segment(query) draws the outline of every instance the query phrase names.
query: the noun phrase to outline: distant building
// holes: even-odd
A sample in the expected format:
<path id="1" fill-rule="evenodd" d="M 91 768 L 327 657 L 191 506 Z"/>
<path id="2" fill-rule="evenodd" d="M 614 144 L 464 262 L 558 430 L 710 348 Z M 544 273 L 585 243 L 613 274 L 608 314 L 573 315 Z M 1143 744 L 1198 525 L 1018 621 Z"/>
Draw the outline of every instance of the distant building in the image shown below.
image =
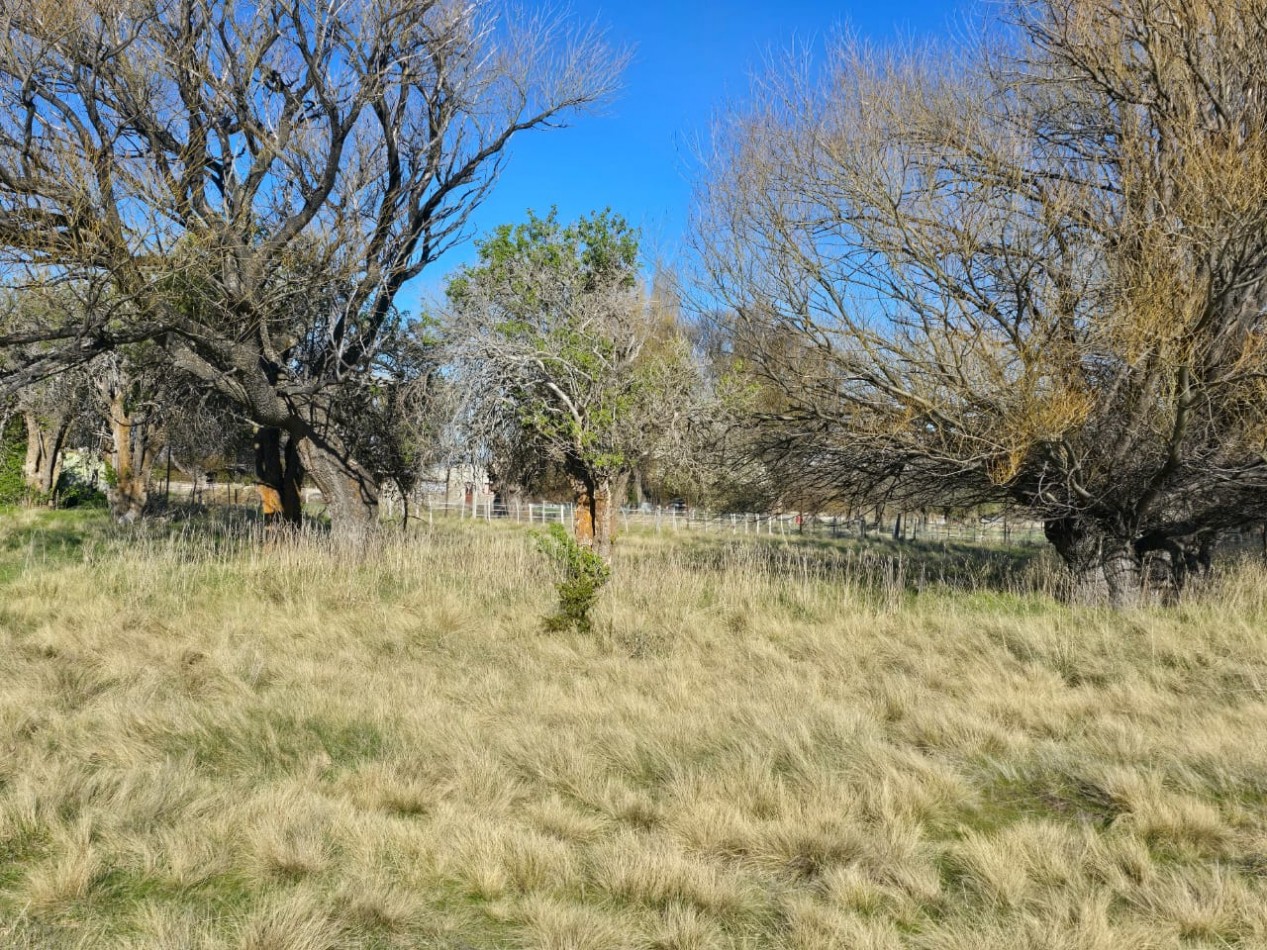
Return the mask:
<path id="1" fill-rule="evenodd" d="M 481 466 L 465 465 L 434 466 L 424 471 L 415 494 L 421 499 L 428 499 L 434 504 L 480 506 L 492 503 L 494 496 L 487 470 Z"/>

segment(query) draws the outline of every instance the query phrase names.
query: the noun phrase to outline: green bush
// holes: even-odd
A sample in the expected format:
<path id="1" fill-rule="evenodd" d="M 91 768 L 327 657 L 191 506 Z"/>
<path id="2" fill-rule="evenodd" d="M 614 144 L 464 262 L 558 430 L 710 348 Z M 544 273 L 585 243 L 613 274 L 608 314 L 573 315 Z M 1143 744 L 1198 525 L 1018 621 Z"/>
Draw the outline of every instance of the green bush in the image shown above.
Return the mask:
<path id="1" fill-rule="evenodd" d="M 24 469 L 26 454 L 26 442 L 24 425 L 19 418 L 10 418 L 0 438 L 0 506 L 17 506 L 27 502 L 30 494 L 25 478 Z"/>
<path id="2" fill-rule="evenodd" d="M 107 496 L 78 472 L 63 470 L 58 479 L 56 494 L 58 506 L 64 508 L 105 509 L 108 505 Z"/>
<path id="3" fill-rule="evenodd" d="M 603 587 L 610 578 L 611 569 L 603 558 L 578 544 L 562 525 L 552 524 L 545 533 L 538 533 L 536 538 L 539 549 L 548 557 L 560 579 L 555 585 L 559 600 L 557 612 L 545 619 L 546 629 L 552 631 L 573 630 L 588 632 L 592 627 L 589 615 Z"/>

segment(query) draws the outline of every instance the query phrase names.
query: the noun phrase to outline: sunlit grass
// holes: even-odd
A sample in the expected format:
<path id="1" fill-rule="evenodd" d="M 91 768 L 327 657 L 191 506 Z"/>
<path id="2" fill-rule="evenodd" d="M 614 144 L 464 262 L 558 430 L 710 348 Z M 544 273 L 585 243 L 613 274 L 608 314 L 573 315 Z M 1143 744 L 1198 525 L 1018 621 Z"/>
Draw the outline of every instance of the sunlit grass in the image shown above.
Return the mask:
<path id="1" fill-rule="evenodd" d="M 965 552 L 853 548 L 645 534 L 624 538 L 593 634 L 543 633 L 551 584 L 526 532 L 492 525 L 439 525 L 355 551 L 317 539 L 263 544 L 231 526 L 157 525 L 123 533 L 96 516 L 5 514 L 0 538 L 0 947 L 480 948 L 1117 948 L 1267 946 L 1267 576 L 1239 566 L 1183 605 L 1118 614 L 1062 608 L 1048 597 L 1040 565 L 980 568 Z"/>

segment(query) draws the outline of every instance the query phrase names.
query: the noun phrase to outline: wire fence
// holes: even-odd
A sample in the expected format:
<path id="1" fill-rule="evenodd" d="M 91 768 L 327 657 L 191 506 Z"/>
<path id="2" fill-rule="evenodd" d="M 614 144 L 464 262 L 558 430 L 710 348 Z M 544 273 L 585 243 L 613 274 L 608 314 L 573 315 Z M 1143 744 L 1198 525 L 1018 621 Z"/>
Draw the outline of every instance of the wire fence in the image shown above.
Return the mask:
<path id="1" fill-rule="evenodd" d="M 680 506 L 621 507 L 617 514 L 619 530 L 633 529 L 658 533 L 692 533 L 797 538 L 921 541 L 996 546 L 1040 546 L 1047 543 L 1041 522 L 1004 513 L 957 519 L 917 512 L 895 513 L 884 519 L 834 515 L 785 513 L 722 513 Z M 440 495 L 424 495 L 410 500 L 410 520 L 434 523 L 445 519 L 513 522 L 528 525 L 562 524 L 570 529 L 576 506 L 567 503 L 531 502 L 503 505 L 484 493 L 466 501 L 455 501 Z M 198 485 L 173 481 L 169 486 L 151 485 L 155 497 L 167 495 L 198 504 L 254 508 L 260 505 L 255 483 L 224 482 Z M 1220 549 L 1267 557 L 1267 525 L 1256 524 L 1221 532 Z M 398 496 L 386 491 L 381 499 L 382 515 L 391 520 L 402 519 L 405 510 Z M 310 486 L 304 490 L 305 507 L 319 512 L 324 504 L 319 490 Z"/>
<path id="2" fill-rule="evenodd" d="M 724 513 L 677 506 L 645 507 L 618 509 L 618 527 L 663 533 L 693 533 L 832 539 L 884 539 L 1004 545 L 1044 543 L 1042 524 L 1010 516 L 985 516 L 960 522 L 916 513 L 901 513 L 881 522 L 861 517 L 796 513 Z M 563 503 L 523 503 L 504 505 L 486 497 L 462 501 L 428 497 L 411 502 L 411 518 L 421 518 L 431 522 L 447 519 L 514 522 L 526 524 L 571 526 L 576 506 Z M 398 500 L 384 499 L 384 515 L 399 517 L 403 510 Z"/>

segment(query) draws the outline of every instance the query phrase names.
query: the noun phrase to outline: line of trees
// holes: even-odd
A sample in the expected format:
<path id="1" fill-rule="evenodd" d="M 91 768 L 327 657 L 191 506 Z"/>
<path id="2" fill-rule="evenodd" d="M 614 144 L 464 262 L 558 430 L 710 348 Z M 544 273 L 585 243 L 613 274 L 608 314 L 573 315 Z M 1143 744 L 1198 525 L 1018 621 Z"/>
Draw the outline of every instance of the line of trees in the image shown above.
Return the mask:
<path id="1" fill-rule="evenodd" d="M 490 193 L 514 136 L 557 126 L 606 98 L 618 81 L 623 55 L 563 21 L 445 0 L 312 5 L 294 0 L 0 0 L 0 237 L 10 300 L 0 332 L 4 387 L 28 428 L 28 481 L 40 493 L 56 483 L 58 449 L 85 411 L 108 427 L 115 515 L 139 517 L 153 459 L 250 445 L 266 518 L 297 524 L 305 478 L 321 488 L 336 533 L 357 537 L 375 524 L 380 486 L 391 483 L 407 498 L 426 463 L 460 455 L 487 466 L 503 499 L 556 481 L 576 498 L 576 538 L 608 558 L 618 509 L 649 479 L 723 499 L 935 508 L 1001 505 L 1041 518 L 1080 601 L 1132 604 L 1160 564 L 1179 587 L 1224 530 L 1267 520 L 1267 10 L 1259 0 L 1016 0 L 974 45 L 893 51 L 838 37 L 824 63 L 776 62 L 747 106 L 723 118 L 702 172 L 686 280 L 642 281 L 636 231 L 610 210 L 562 223 L 554 212 L 493 230 L 428 315 L 402 315 L 397 294 L 462 236 L 471 212 Z"/>

